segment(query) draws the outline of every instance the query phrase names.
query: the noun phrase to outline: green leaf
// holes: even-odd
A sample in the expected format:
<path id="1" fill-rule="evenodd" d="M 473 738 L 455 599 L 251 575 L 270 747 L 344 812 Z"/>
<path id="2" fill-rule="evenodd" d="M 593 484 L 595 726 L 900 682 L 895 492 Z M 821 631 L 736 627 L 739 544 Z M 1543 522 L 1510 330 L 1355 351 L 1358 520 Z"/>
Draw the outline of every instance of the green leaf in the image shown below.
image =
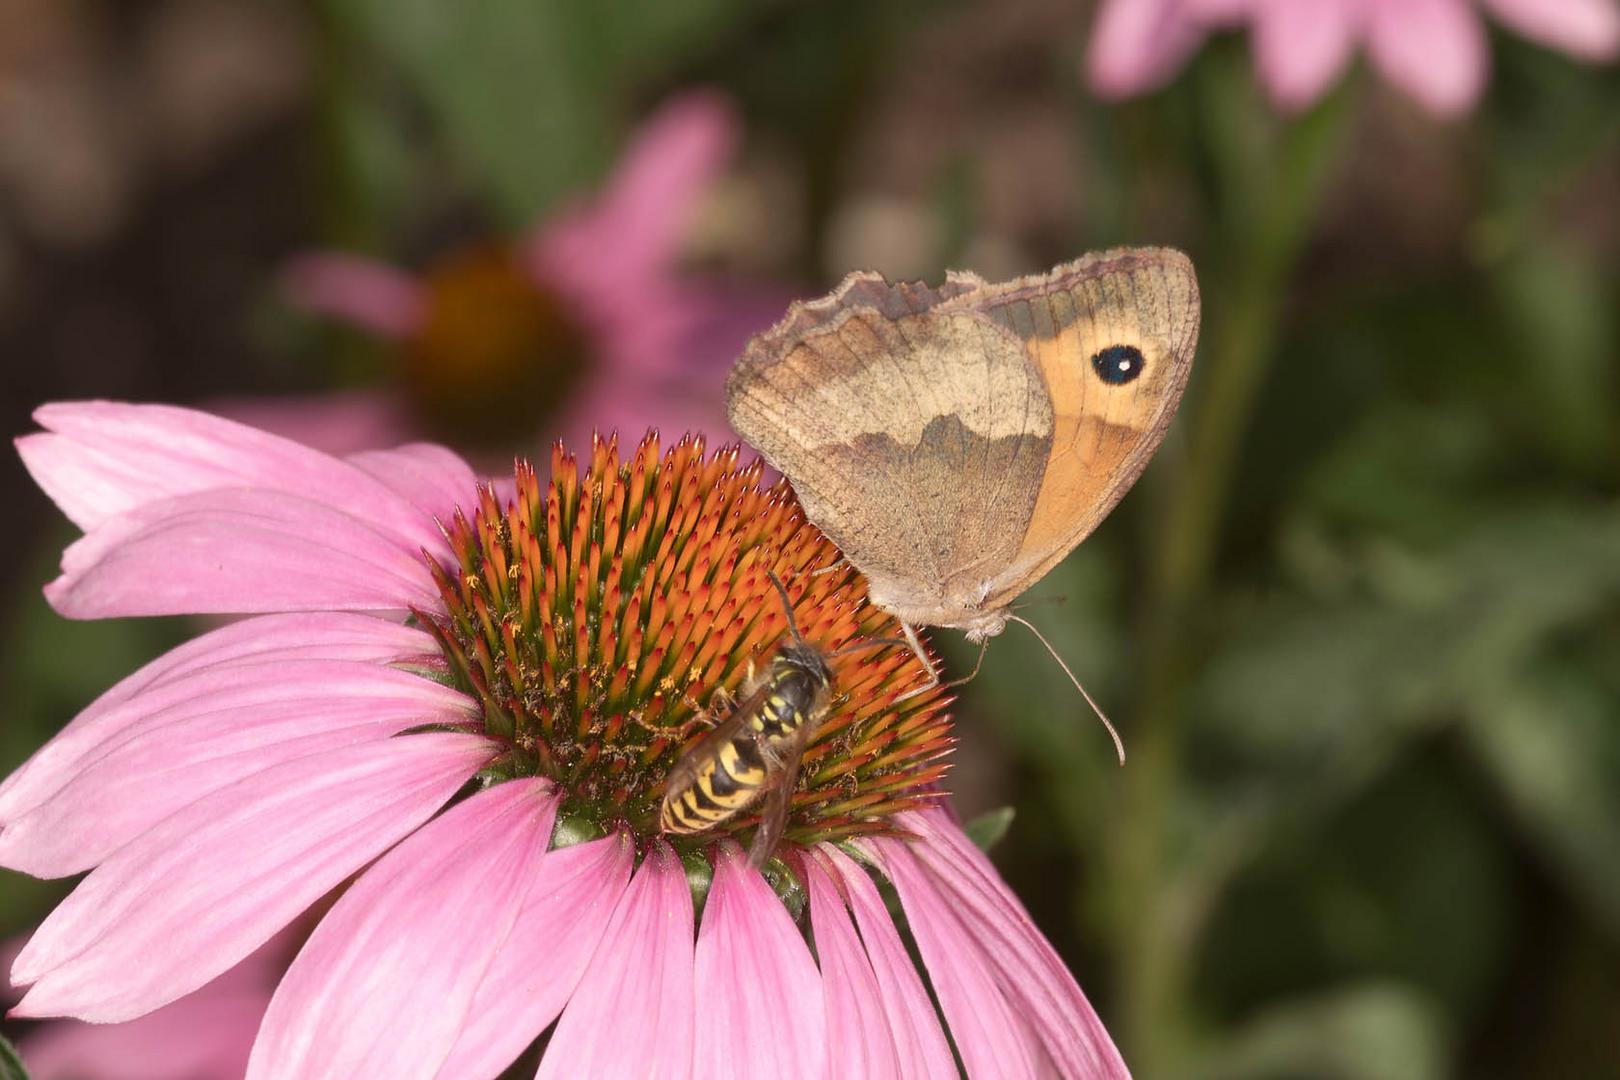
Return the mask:
<path id="1" fill-rule="evenodd" d="M 1221 1047 L 1205 1050 L 1190 1075 L 1201 1080 L 1252 1080 L 1303 1076 L 1350 1080 L 1436 1080 L 1447 1075 L 1447 1045 L 1439 1020 L 1426 999 L 1397 983 L 1364 983 L 1266 1010 Z"/>
<path id="2" fill-rule="evenodd" d="M 508 3 L 503 0 L 334 0 L 334 7 L 356 26 L 357 35 L 377 44 L 419 92 L 442 131 L 452 157 L 467 164 L 514 226 L 524 223 L 569 190 L 583 186 L 605 170 L 619 125 L 615 116 L 622 104 L 602 87 L 598 50 L 585 25 L 587 7 L 546 1 Z"/>
<path id="3" fill-rule="evenodd" d="M 624 128 L 637 82 L 667 70 L 722 33 L 752 7 L 739 0 L 715 0 L 649 5 L 620 0 L 581 4 L 557 0 L 456 0 L 333 0 L 334 9 L 353 26 L 356 37 L 377 43 L 420 94 L 441 129 L 453 159 L 469 168 L 513 227 L 528 223 L 566 194 L 588 186 L 605 173 Z"/>
<path id="4" fill-rule="evenodd" d="M 979 815 L 965 824 L 964 831 L 972 842 L 982 851 L 989 853 L 1005 836 L 1015 817 L 1015 809 L 1011 806 L 1002 806 Z"/>
<path id="5" fill-rule="evenodd" d="M 1537 664 L 1497 693 L 1484 697 L 1468 714 L 1463 729 L 1481 762 L 1506 796 L 1513 814 L 1608 931 L 1620 936 L 1620 772 L 1620 709 L 1613 688 L 1574 664 Z"/>
<path id="6" fill-rule="evenodd" d="M 13 1045 L 0 1035 L 0 1080 L 28 1080 L 29 1075 L 21 1059 Z"/>

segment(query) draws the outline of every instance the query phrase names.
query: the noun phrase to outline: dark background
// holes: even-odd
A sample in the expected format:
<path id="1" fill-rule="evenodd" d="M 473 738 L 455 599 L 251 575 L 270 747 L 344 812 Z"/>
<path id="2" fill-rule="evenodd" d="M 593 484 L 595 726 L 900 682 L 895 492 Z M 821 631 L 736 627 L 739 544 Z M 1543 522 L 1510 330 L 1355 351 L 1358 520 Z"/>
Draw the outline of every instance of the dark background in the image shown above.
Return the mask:
<path id="1" fill-rule="evenodd" d="M 718 88 L 741 113 L 744 140 L 734 166 L 707 194 L 682 251 L 689 269 L 762 289 L 818 293 L 855 267 L 935 280 L 951 265 L 1006 278 L 1115 243 L 1172 243 L 1193 255 L 1204 291 L 1204 332 L 1193 382 L 1167 445 L 1124 506 L 1033 594 L 1065 599 L 1028 612 L 1111 712 L 1131 752 L 1126 769 L 1053 662 L 1014 626 L 963 695 L 956 785 L 965 815 L 1010 805 L 1017 815 L 993 853 L 1143 1076 L 1516 1077 L 1620 1075 L 1620 70 L 1582 64 L 1492 26 L 1490 84 L 1466 115 L 1435 118 L 1361 64 L 1305 113 L 1280 113 L 1254 79 L 1246 33 L 1216 34 L 1162 90 L 1120 103 L 1093 94 L 1082 73 L 1093 8 L 1054 0 L 683 4 L 439 3 L 423 0 L 65 2 L 4 0 L 0 21 L 0 421 L 22 434 L 37 403 L 87 395 L 197 404 L 371 388 L 393 392 L 414 374 L 391 346 L 293 310 L 276 286 L 283 259 L 316 246 L 355 250 L 425 273 L 466 246 L 514 236 L 600 183 L 639 120 L 686 87 Z M 39 598 L 70 529 L 12 459 L 0 469 L 9 523 L 0 533 L 0 764 L 16 763 L 115 679 L 189 631 L 173 622 L 63 623 Z M 24 932 L 62 887 L 0 878 L 0 932 Z M 501 449 L 529 450 L 566 423 L 567 400 L 543 402 Z M 941 634 L 952 665 L 965 670 L 975 652 Z"/>

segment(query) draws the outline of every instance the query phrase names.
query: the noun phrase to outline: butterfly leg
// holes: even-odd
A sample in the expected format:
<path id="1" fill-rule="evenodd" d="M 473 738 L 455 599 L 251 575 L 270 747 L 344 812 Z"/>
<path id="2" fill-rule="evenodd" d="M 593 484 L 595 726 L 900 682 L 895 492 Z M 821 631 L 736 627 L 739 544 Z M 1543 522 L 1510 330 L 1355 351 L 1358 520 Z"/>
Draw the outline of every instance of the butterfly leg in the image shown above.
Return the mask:
<path id="1" fill-rule="evenodd" d="M 941 683 L 939 672 L 923 648 L 915 629 L 910 623 L 902 622 L 901 625 L 906 641 L 929 675 L 929 681 L 924 685 L 907 692 L 896 699 L 896 704 L 938 687 Z"/>
<path id="2" fill-rule="evenodd" d="M 980 642 L 981 649 L 972 672 L 965 677 L 948 682 L 943 684 L 944 688 L 949 689 L 964 685 L 974 680 L 980 672 L 988 647 L 988 638 Z"/>

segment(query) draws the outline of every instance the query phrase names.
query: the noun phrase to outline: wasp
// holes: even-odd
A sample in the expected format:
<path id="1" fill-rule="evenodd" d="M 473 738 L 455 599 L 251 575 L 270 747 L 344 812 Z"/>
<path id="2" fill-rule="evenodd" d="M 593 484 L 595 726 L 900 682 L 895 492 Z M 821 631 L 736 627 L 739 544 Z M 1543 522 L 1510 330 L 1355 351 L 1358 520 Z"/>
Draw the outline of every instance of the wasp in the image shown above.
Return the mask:
<path id="1" fill-rule="evenodd" d="M 659 822 L 664 833 L 688 835 L 701 833 L 735 818 L 764 795 L 767 800 L 748 854 L 749 863 L 757 869 L 767 862 L 781 839 L 804 748 L 829 709 L 834 683 L 831 661 L 855 649 L 828 653 L 807 642 L 799 631 L 787 591 L 773 571 L 768 574 L 784 605 L 791 641 L 783 646 L 764 674 L 752 684 L 723 720 L 680 758 L 667 777 Z M 854 648 L 898 643 L 898 639 L 873 639 Z"/>

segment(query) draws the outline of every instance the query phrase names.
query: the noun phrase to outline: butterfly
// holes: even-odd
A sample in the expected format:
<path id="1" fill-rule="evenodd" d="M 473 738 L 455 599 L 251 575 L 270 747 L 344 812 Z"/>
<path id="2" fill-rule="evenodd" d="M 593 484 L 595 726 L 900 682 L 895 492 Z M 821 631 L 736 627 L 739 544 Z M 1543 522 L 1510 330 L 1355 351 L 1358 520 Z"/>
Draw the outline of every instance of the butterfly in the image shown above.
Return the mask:
<path id="1" fill-rule="evenodd" d="M 1003 631 L 1013 603 L 1096 528 L 1138 478 L 1166 433 L 1190 373 L 1200 321 L 1199 287 L 1189 258 L 1170 248 L 1126 248 L 1094 253 L 1035 276 L 994 284 L 965 271 L 948 273 L 942 286 L 890 282 L 874 272 L 853 272 L 826 298 L 794 304 L 781 323 L 751 339 L 727 378 L 727 406 L 731 425 L 791 482 L 804 511 L 868 580 L 870 602 L 896 616 L 920 657 L 916 625 L 958 628 L 977 643 Z"/>

